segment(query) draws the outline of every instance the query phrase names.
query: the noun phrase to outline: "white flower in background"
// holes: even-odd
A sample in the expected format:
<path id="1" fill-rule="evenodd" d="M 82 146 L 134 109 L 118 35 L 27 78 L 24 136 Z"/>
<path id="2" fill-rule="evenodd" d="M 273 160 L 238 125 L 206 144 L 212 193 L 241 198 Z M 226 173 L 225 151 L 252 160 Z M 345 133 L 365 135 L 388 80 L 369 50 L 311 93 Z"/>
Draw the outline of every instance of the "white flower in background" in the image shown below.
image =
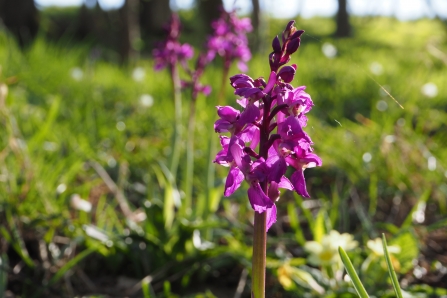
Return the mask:
<path id="1" fill-rule="evenodd" d="M 153 105 L 154 101 L 152 96 L 148 94 L 142 94 L 139 99 L 141 105 L 145 107 L 151 107 Z"/>
<path id="2" fill-rule="evenodd" d="M 372 252 L 363 263 L 361 267 L 362 271 L 366 272 L 371 265 L 375 262 L 380 261 L 381 267 L 385 270 L 387 269 L 387 265 L 385 261 L 383 246 L 381 238 L 377 238 L 373 240 L 368 240 L 367 246 Z M 400 270 L 400 264 L 398 259 L 393 255 L 401 253 L 401 248 L 396 245 L 386 246 L 390 256 L 391 262 L 395 270 L 398 271 Z"/>
<path id="3" fill-rule="evenodd" d="M 384 254 L 382 240 L 381 238 L 377 238 L 373 240 L 368 240 L 367 245 L 368 248 L 372 251 L 375 256 L 384 256 Z M 388 252 L 391 254 L 397 254 L 401 252 L 401 248 L 398 246 L 387 246 Z"/>
<path id="4" fill-rule="evenodd" d="M 132 77 L 134 81 L 138 82 L 142 82 L 144 79 L 146 74 L 144 69 L 141 67 L 137 67 L 133 70 L 132 75 Z"/>
<path id="5" fill-rule="evenodd" d="M 70 203 L 71 207 L 77 210 L 80 210 L 88 213 L 89 212 L 92 210 L 92 204 L 88 201 L 81 198 L 79 194 L 73 194 L 70 199 Z"/>
<path id="6" fill-rule="evenodd" d="M 67 188 L 67 186 L 63 183 L 61 184 L 59 184 L 56 189 L 56 192 L 59 194 L 64 193 Z"/>
<path id="7" fill-rule="evenodd" d="M 311 264 L 316 266 L 321 265 L 330 265 L 341 261 L 339 256 L 338 249 L 340 247 L 347 251 L 354 249 L 358 246 L 358 242 L 354 240 L 353 235 L 346 233 L 341 234 L 337 231 L 333 230 L 327 235 L 323 236 L 321 242 L 313 241 L 309 241 L 305 243 L 304 248 L 309 254 L 308 260 Z"/>
<path id="8" fill-rule="evenodd" d="M 367 163 L 371 161 L 372 160 L 372 156 L 371 153 L 367 152 L 363 154 L 362 158 L 365 163 Z"/>
<path id="9" fill-rule="evenodd" d="M 436 169 L 436 158 L 434 156 L 430 156 L 427 161 L 428 165 L 428 169 L 431 171 L 437 170 Z"/>
<path id="10" fill-rule="evenodd" d="M 438 93 L 438 89 L 436 85 L 433 83 L 429 82 L 429 83 L 424 84 L 421 89 L 422 94 L 426 96 L 431 98 L 435 97 Z"/>
<path id="11" fill-rule="evenodd" d="M 84 73 L 83 73 L 82 69 L 78 68 L 80 67 L 74 67 L 76 68 L 72 68 L 70 72 L 71 76 L 74 80 L 79 81 L 83 78 Z"/>
<path id="12" fill-rule="evenodd" d="M 327 42 L 323 44 L 322 49 L 323 54 L 328 58 L 334 58 L 337 54 L 337 50 L 335 46 Z"/>
<path id="13" fill-rule="evenodd" d="M 370 70 L 373 74 L 378 75 L 382 74 L 383 72 L 383 67 L 380 63 L 376 62 L 372 62 L 370 66 Z"/>

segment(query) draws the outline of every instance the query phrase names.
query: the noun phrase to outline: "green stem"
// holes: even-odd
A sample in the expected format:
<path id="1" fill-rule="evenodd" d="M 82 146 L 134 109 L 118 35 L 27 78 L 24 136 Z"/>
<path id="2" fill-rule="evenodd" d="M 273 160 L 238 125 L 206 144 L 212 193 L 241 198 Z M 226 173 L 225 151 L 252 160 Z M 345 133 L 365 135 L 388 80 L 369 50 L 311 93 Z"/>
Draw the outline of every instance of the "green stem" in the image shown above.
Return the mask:
<path id="1" fill-rule="evenodd" d="M 266 242 L 267 238 L 266 223 L 266 218 L 267 212 L 259 213 L 255 211 L 254 222 L 253 249 L 252 266 L 252 293 L 254 298 L 265 298 L 265 286 L 266 264 Z"/>
<path id="2" fill-rule="evenodd" d="M 193 182 L 194 160 L 194 138 L 195 124 L 196 98 L 192 98 L 190 106 L 190 110 L 188 124 L 188 134 L 186 148 L 186 164 L 185 187 L 184 186 L 185 194 L 185 208 L 186 214 L 190 214 L 192 207 L 192 186 Z"/>
<path id="3" fill-rule="evenodd" d="M 225 97 L 225 91 L 226 89 L 229 70 L 229 65 L 226 64 L 228 63 L 225 63 L 222 79 L 220 90 L 218 96 L 217 105 L 222 105 L 223 102 Z"/>
<path id="4" fill-rule="evenodd" d="M 177 66 L 173 65 L 171 68 L 171 74 L 173 83 L 174 93 L 174 108 L 175 112 L 174 127 L 173 146 L 171 154 L 170 164 L 169 169 L 174 179 L 176 178 L 180 155 L 181 129 L 182 131 L 182 112 L 181 87 L 181 83 L 179 75 Z"/>
<path id="5" fill-rule="evenodd" d="M 213 162 L 216 154 L 217 148 L 217 144 L 214 138 L 211 138 L 210 140 L 208 156 L 209 159 L 207 173 L 207 185 L 206 199 L 203 217 L 203 220 L 207 218 L 209 212 L 211 199 L 211 191 L 215 186 L 215 166 Z M 229 67 L 225 62 L 220 89 L 217 99 L 217 105 L 221 105 L 224 100 L 225 96 L 225 91 L 226 89 L 229 70 Z"/>

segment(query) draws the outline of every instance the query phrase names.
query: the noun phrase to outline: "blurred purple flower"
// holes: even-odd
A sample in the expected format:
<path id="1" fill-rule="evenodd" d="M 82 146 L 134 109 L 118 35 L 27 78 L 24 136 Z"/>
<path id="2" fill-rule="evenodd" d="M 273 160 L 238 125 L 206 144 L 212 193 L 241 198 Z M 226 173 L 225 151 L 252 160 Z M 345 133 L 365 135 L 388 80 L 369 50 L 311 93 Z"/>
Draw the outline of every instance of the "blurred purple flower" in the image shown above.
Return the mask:
<path id="1" fill-rule="evenodd" d="M 212 23 L 214 31 L 211 37 L 209 37 L 207 44 L 208 52 L 207 57 L 209 61 L 213 60 L 216 55 L 223 56 L 225 67 L 229 67 L 232 61 L 237 60 L 238 62 L 238 68 L 242 71 L 247 71 L 246 63 L 251 59 L 251 53 L 248 47 L 248 41 L 246 35 L 247 33 L 252 31 L 251 22 L 249 18 L 238 19 L 235 11 L 227 12 L 222 9 L 221 17 Z"/>
<path id="2" fill-rule="evenodd" d="M 167 67 L 171 68 L 179 62 L 180 63 L 185 66 L 187 61 L 193 57 L 194 51 L 191 45 L 187 44 L 181 44 L 178 39 L 180 34 L 180 21 L 178 15 L 173 14 L 171 20 L 167 29 L 168 32 L 167 39 L 159 44 L 158 47 L 153 50 L 153 54 L 155 61 L 154 69 L 158 71 L 163 69 Z"/>

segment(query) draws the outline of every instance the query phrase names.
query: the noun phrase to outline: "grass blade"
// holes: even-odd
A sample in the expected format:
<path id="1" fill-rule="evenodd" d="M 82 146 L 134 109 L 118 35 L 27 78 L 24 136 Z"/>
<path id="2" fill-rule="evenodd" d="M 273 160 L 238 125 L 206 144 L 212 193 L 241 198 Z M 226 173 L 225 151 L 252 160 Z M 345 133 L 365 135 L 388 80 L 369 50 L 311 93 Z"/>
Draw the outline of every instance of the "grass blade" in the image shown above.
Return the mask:
<path id="1" fill-rule="evenodd" d="M 392 265 L 390 256 L 387 248 L 387 244 L 386 239 L 384 234 L 382 234 L 382 241 L 384 253 L 386 260 L 387 265 L 388 267 L 388 271 L 390 275 L 394 290 L 395 290 L 396 295 L 398 298 L 402 298 L 402 294 L 398 280 L 394 269 Z"/>
<path id="2" fill-rule="evenodd" d="M 83 259 L 92 253 L 96 251 L 96 248 L 90 248 L 81 252 L 72 259 L 69 261 L 60 269 L 58 271 L 51 279 L 48 284 L 51 285 L 59 281 L 67 271 L 74 267 L 77 264 Z"/>
<path id="3" fill-rule="evenodd" d="M 359 278 L 349 258 L 346 253 L 342 247 L 339 247 L 339 253 L 343 263 L 349 276 L 358 295 L 362 298 L 370 298 Z"/>
<path id="4" fill-rule="evenodd" d="M 0 255 L 0 297 L 6 297 L 6 293 L 8 280 L 8 268 L 9 264 L 7 254 L 5 253 Z"/>

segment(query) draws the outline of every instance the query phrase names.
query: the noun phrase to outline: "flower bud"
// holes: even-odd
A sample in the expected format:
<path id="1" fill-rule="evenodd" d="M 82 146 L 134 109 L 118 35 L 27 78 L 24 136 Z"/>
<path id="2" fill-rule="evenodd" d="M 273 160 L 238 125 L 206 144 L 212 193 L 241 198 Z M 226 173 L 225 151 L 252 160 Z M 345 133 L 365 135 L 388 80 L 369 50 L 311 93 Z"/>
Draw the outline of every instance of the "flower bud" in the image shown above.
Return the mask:
<path id="1" fill-rule="evenodd" d="M 272 47 L 274 52 L 276 53 L 280 53 L 281 51 L 281 46 L 278 36 L 277 36 L 273 39 L 272 43 Z"/>
<path id="2" fill-rule="evenodd" d="M 284 44 L 288 38 L 296 31 L 296 28 L 294 26 L 295 21 L 290 21 L 287 25 L 284 31 L 283 30 L 282 38 Z"/>
<path id="3" fill-rule="evenodd" d="M 286 83 L 290 83 L 293 79 L 296 72 L 296 64 L 291 65 L 293 66 L 286 66 L 282 67 L 278 73 L 278 77 L 279 77 Z"/>
<path id="4" fill-rule="evenodd" d="M 286 50 L 287 54 L 291 55 L 292 54 L 297 51 L 297 50 L 300 45 L 300 38 L 298 38 L 296 39 L 291 40 L 287 43 Z"/>
<path id="5" fill-rule="evenodd" d="M 290 40 L 298 38 L 306 31 L 303 30 L 298 30 L 291 36 L 290 36 L 289 40 L 290 38 Z"/>

